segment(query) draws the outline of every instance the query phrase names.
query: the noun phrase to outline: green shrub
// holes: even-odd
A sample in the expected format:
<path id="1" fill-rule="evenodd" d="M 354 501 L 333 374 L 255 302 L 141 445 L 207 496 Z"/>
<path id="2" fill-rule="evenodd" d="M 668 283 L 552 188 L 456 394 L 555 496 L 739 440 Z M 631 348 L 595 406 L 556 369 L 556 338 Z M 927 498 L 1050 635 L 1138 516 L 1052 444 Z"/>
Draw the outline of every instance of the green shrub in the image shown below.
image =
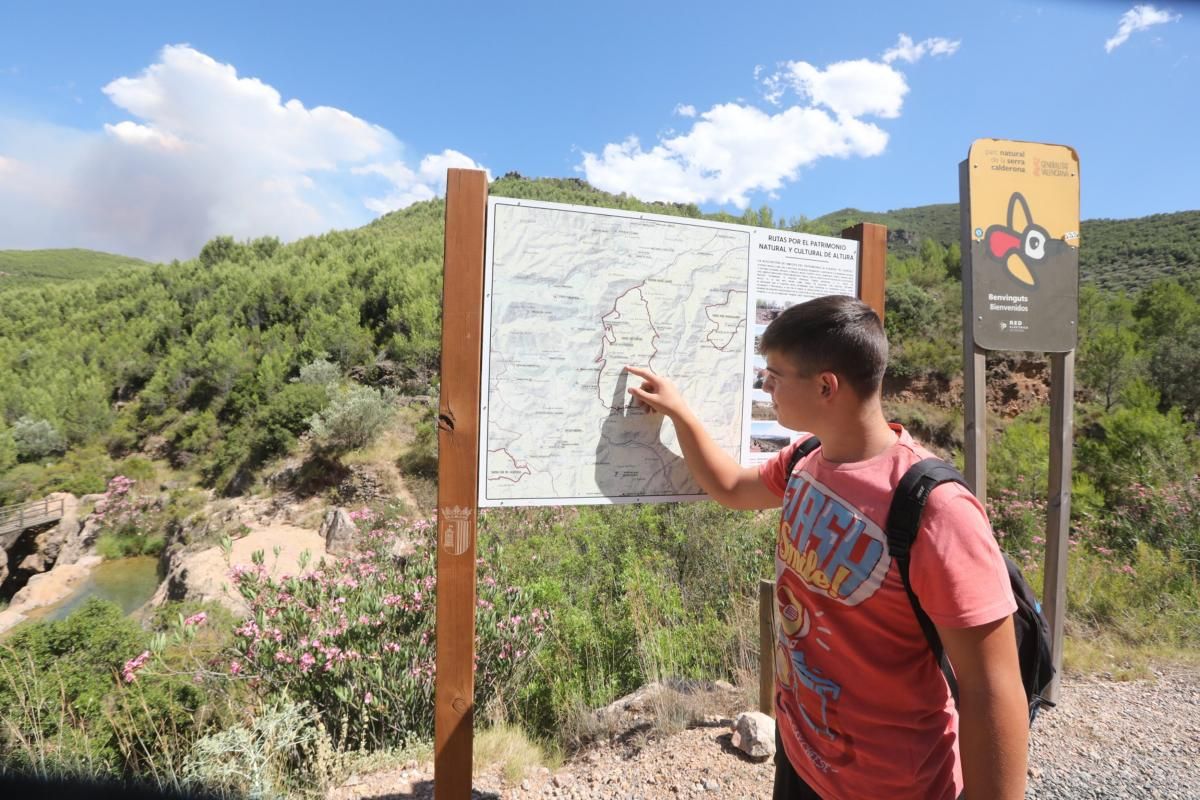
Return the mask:
<path id="1" fill-rule="evenodd" d="M 312 788 L 291 773 L 306 751 L 321 735 L 304 704 L 281 702 L 261 709 L 251 720 L 204 736 L 193 743 L 182 765 L 182 779 L 186 785 L 237 797 L 280 798 L 291 796 L 291 789 Z"/>
<path id="2" fill-rule="evenodd" d="M 393 417 L 395 392 L 391 390 L 377 390 L 357 385 L 352 385 L 338 390 L 328 407 L 312 416 L 309 422 L 315 441 L 319 447 L 329 452 L 340 453 L 364 447 L 371 443 Z"/>
<path id="3" fill-rule="evenodd" d="M 153 463 L 148 459 L 138 456 L 130 456 L 123 459 L 115 465 L 116 472 L 127 477 L 139 482 L 152 482 L 157 476 L 157 471 Z"/>
<path id="4" fill-rule="evenodd" d="M 153 556 L 160 554 L 165 544 L 165 535 L 144 535 L 137 533 L 101 533 L 97 538 L 95 546 L 98 554 L 106 559 L 117 559 L 142 555 Z"/>
<path id="5" fill-rule="evenodd" d="M 438 473 L 436 407 L 432 405 L 425 405 L 416 410 L 406 409 L 407 414 L 412 421 L 413 438 L 410 444 L 398 457 L 396 464 L 403 474 L 427 478 L 436 478 Z"/>
<path id="6" fill-rule="evenodd" d="M 66 451 L 66 438 L 46 419 L 36 419 L 26 416 L 15 421 L 11 430 L 11 436 L 16 448 L 19 459 L 25 461 L 36 461 L 50 455 L 60 454 Z"/>
<path id="7" fill-rule="evenodd" d="M 0 757 L 15 767 L 32 769 L 41 774 L 70 773 L 88 766 L 93 774 L 113 774 L 119 769 L 120 749 L 107 719 L 108 699 L 116 687 L 116 678 L 128 653 L 142 651 L 145 637 L 136 624 L 124 617 L 116 605 L 92 599 L 62 622 L 30 623 L 19 627 L 0 647 L 0 718 L 7 723 L 0 731 Z"/>
<path id="8" fill-rule="evenodd" d="M 1194 623 L 1200 612 L 1200 584 L 1193 559 L 1186 559 L 1174 551 L 1165 552 L 1140 542 L 1132 552 L 1124 555 L 1108 551 L 1102 547 L 1075 547 L 1070 555 L 1067 585 L 1067 609 L 1078 633 L 1086 636 L 1102 630 L 1126 646 L 1150 645 L 1185 650 L 1200 647 L 1200 627 Z"/>
<path id="9" fill-rule="evenodd" d="M 298 379 L 300 383 L 323 388 L 332 384 L 336 384 L 341 380 L 342 374 L 339 366 L 327 360 L 325 355 L 300 367 Z"/>
<path id="10" fill-rule="evenodd" d="M 36 488 L 36 494 L 40 496 L 52 492 L 69 492 L 76 495 L 92 494 L 103 492 L 108 480 L 116 471 L 112 461 L 104 450 L 98 446 L 91 446 L 71 450 L 63 457 L 55 463 L 46 465 L 40 485 Z"/>
<path id="11" fill-rule="evenodd" d="M 1200 478 L 1192 476 L 1187 479 L 1156 486 L 1133 483 L 1123 492 L 1124 500 L 1105 514 L 1099 527 L 1104 541 L 1108 546 L 1129 552 L 1143 542 L 1162 552 L 1174 552 L 1194 561 L 1200 561 Z"/>
<path id="12" fill-rule="evenodd" d="M 9 429 L 4 423 L 3 419 L 0 417 L 0 474 L 2 474 L 17 462 L 19 455 L 16 444 Z"/>
<path id="13" fill-rule="evenodd" d="M 155 498 L 139 495 L 133 491 L 136 482 L 123 475 L 118 475 L 109 482 L 102 498 L 97 501 L 93 516 L 100 524 L 96 547 L 101 556 L 109 559 L 140 555 L 155 555 L 161 552 L 165 539 L 165 528 L 169 515 L 159 505 Z"/>
<path id="14" fill-rule="evenodd" d="M 729 511 L 712 502 L 685 504 L 554 509 L 488 510 L 480 525 L 480 546 L 525 588 L 537 606 L 554 609 L 546 645 L 514 706 L 522 723 L 546 736 L 558 736 L 563 721 L 579 710 L 599 707 L 651 680 L 674 677 L 727 678 L 746 665 L 757 645 L 757 631 L 748 636 L 741 626 L 747 607 L 756 606 L 758 578 L 770 577 L 777 515 Z"/>
<path id="15" fill-rule="evenodd" d="M 1125 393 L 1119 406 L 1099 421 L 1095 430 L 1077 444 L 1078 464 L 1111 503 L 1118 503 L 1128 495 L 1129 488 L 1135 484 L 1156 485 L 1187 480 L 1195 472 L 1200 459 L 1193 425 L 1185 422 L 1180 410 L 1173 408 L 1164 413 L 1158 409 L 1158 393 L 1136 380 Z"/>
<path id="16" fill-rule="evenodd" d="M 6 505 L 24 502 L 28 499 L 37 499 L 45 477 L 46 469 L 43 465 L 31 463 L 23 463 L 12 467 L 0 477 L 0 505 Z"/>
<path id="17" fill-rule="evenodd" d="M 991 445 L 987 454 L 987 466 L 990 491 L 1000 488 L 1009 488 L 1022 498 L 1044 497 L 1048 486 L 1050 442 L 1048 409 L 1039 406 L 1014 418 Z"/>

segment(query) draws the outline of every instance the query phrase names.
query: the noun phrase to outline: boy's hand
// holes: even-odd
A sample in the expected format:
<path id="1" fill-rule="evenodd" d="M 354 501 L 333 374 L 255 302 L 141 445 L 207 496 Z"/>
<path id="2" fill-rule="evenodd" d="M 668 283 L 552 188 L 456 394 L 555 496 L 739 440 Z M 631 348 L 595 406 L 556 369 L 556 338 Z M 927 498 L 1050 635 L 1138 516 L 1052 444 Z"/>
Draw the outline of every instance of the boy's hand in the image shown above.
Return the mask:
<path id="1" fill-rule="evenodd" d="M 629 386 L 628 391 L 635 399 L 652 412 L 659 412 L 673 418 L 687 410 L 687 404 L 675 385 L 668 379 L 641 367 L 626 366 L 626 371 L 644 380 L 640 387 Z"/>

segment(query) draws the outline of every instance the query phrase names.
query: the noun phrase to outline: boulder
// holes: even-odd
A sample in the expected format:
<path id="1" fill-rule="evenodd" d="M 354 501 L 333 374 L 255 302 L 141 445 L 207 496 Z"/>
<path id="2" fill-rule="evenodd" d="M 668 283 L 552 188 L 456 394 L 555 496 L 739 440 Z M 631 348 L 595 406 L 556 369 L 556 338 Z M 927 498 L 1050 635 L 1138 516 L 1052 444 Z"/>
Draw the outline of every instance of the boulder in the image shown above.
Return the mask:
<path id="1" fill-rule="evenodd" d="M 101 528 L 101 523 L 94 516 L 90 516 L 81 523 L 77 519 L 68 524 L 66 516 L 56 530 L 62 530 L 56 564 L 68 565 L 76 563 L 91 552 Z"/>
<path id="2" fill-rule="evenodd" d="M 41 573 L 46 571 L 47 567 L 47 558 L 40 552 L 34 552 L 25 557 L 18 566 L 18 569 L 32 573 Z"/>
<path id="3" fill-rule="evenodd" d="M 319 533 L 325 540 L 327 554 L 339 555 L 347 553 L 351 550 L 354 539 L 357 534 L 357 527 L 344 508 L 339 507 L 331 509 L 327 512 L 322 523 Z"/>
<path id="4" fill-rule="evenodd" d="M 732 744 L 753 758 L 765 758 L 775 754 L 775 721 L 767 715 L 757 711 L 743 713 L 738 716 L 734 724 Z"/>
<path id="5" fill-rule="evenodd" d="M 297 575 L 300 571 L 300 561 L 305 560 L 311 570 L 325 554 L 323 538 L 311 530 L 285 525 L 276 525 L 259 528 L 250 524 L 249 533 L 233 541 L 228 555 L 218 546 L 191 548 L 178 548 L 164 567 L 165 577 L 148 605 L 156 607 L 170 600 L 188 600 L 216 602 L 228 608 L 238 617 L 248 614 L 249 606 L 235 586 L 230 573 L 234 567 L 252 568 L 254 553 L 260 550 L 264 555 L 263 573 L 279 580 L 284 575 Z"/>

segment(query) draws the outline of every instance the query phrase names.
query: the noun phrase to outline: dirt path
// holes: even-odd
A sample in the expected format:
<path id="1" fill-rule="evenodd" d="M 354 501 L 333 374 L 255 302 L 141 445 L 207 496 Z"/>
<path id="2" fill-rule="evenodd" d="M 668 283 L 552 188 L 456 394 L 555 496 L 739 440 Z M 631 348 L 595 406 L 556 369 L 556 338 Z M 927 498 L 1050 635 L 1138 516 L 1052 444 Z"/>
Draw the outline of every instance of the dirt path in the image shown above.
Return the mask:
<path id="1" fill-rule="evenodd" d="M 1154 681 L 1115 682 L 1093 677 L 1065 676 L 1059 707 L 1043 713 L 1031 732 L 1028 798 L 1066 800 L 1078 798 L 1200 798 L 1200 778 L 1194 766 L 1200 762 L 1200 672 L 1180 670 L 1161 672 Z M 774 764 L 748 758 L 732 746 L 730 730 L 718 722 L 694 727 L 672 736 L 656 738 L 629 733 L 586 748 L 555 772 L 539 767 L 517 781 L 505 780 L 500 764 L 483 770 L 475 779 L 473 797 L 524 800 L 531 798 L 612 798 L 646 800 L 677 800 L 681 798 L 770 798 Z M 330 800 L 423 800 L 434 797 L 432 764 L 410 763 L 402 769 L 356 777 L 330 794 Z"/>

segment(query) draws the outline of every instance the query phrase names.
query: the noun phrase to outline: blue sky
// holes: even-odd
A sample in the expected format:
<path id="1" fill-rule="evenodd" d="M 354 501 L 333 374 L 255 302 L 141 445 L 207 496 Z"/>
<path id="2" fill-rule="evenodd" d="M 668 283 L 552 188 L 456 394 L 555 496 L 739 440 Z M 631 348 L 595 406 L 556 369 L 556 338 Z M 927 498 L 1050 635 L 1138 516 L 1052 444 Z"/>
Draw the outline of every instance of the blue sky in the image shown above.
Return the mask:
<path id="1" fill-rule="evenodd" d="M 602 188 L 650 199 L 690 201 L 708 210 L 771 206 L 778 215 L 813 217 L 848 206 L 877 211 L 957 200 L 957 166 L 976 137 L 1010 138 L 1072 145 L 1081 156 L 1082 217 L 1124 217 L 1200 208 L 1200 5 L 1190 2 L 1137 5 L 1127 2 L 860 3 L 854 7 L 802 2 L 747 5 L 690 2 L 514 3 L 235 3 L 0 3 L 0 248 L 89 247 L 157 259 L 189 257 L 216 234 L 297 236 L 364 224 L 384 211 L 442 193 L 445 167 L 478 165 L 497 175 L 514 170 L 528 176 L 581 177 Z"/>

